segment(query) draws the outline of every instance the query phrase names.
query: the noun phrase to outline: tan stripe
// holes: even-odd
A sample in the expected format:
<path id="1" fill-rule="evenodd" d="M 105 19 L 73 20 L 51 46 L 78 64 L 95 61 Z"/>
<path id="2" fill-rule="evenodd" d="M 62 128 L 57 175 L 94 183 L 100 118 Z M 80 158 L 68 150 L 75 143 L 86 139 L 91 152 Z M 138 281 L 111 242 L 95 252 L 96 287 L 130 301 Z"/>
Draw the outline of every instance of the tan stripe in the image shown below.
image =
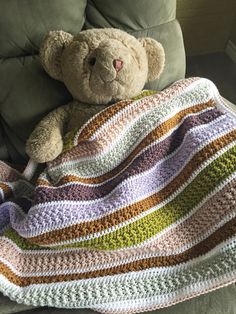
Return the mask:
<path id="1" fill-rule="evenodd" d="M 4 191 L 5 197 L 9 197 L 12 193 L 12 190 L 7 184 L 0 182 L 0 189 L 2 189 L 3 193 Z"/>
<path id="2" fill-rule="evenodd" d="M 178 225 L 173 227 L 162 235 L 159 236 L 150 243 L 137 249 L 127 249 L 120 251 L 97 251 L 84 249 L 69 251 L 49 251 L 44 256 L 40 251 L 32 253 L 28 251 L 18 251 L 13 244 L 4 238 L 0 239 L 0 248 L 1 246 L 0 256 L 7 261 L 19 272 L 32 273 L 36 271 L 47 272 L 55 272 L 57 271 L 64 272 L 87 269 L 91 266 L 86 262 L 93 259 L 93 268 L 107 268 L 109 264 L 117 265 L 129 262 L 130 259 L 138 259 L 139 256 L 144 256 L 152 254 L 152 252 L 159 252 L 159 255 L 173 255 L 179 250 L 181 252 L 186 245 L 192 246 L 206 237 L 209 232 L 212 233 L 214 232 L 213 228 L 217 226 L 220 222 L 230 215 L 235 212 L 236 186 L 236 178 L 213 196 L 205 203 L 191 216 Z"/>
<path id="3" fill-rule="evenodd" d="M 111 171 L 104 174 L 100 176 L 91 178 L 82 178 L 77 176 L 69 175 L 64 176 L 59 182 L 58 185 L 61 185 L 70 182 L 78 182 L 92 184 L 98 184 L 103 182 L 111 178 L 124 169 L 139 152 L 147 146 L 154 142 L 166 134 L 172 129 L 177 126 L 180 122 L 186 115 L 199 112 L 207 108 L 211 107 L 215 107 L 214 101 L 210 99 L 207 103 L 196 105 L 190 108 L 181 111 L 173 117 L 166 121 L 160 125 L 155 129 L 148 134 L 142 141 L 132 152 L 122 163 Z M 36 184 L 43 184 L 44 181 L 40 181 Z"/>
<path id="4" fill-rule="evenodd" d="M 169 197 L 183 184 L 184 184 L 196 169 L 204 162 L 224 147 L 235 139 L 236 134 L 236 130 L 234 130 L 229 133 L 218 138 L 210 143 L 197 153 L 194 156 L 190 161 L 183 169 L 168 185 L 158 192 L 145 199 L 123 208 L 115 212 L 94 221 L 77 224 L 57 230 L 51 231 L 29 239 L 29 241 L 35 244 L 45 245 L 77 238 L 85 236 L 89 234 L 97 233 L 107 229 L 110 226 L 115 226 L 121 223 L 129 220 L 138 215 L 159 204 Z"/>
<path id="5" fill-rule="evenodd" d="M 164 100 L 163 95 L 156 95 L 149 99 L 143 99 L 136 108 L 132 108 L 131 113 L 122 114 L 118 117 L 118 121 L 112 120 L 110 121 L 114 122 L 108 126 L 103 127 L 102 132 L 96 135 L 96 141 L 88 141 L 88 138 L 81 137 L 81 134 L 77 140 L 79 145 L 72 148 L 64 154 L 55 159 L 54 161 L 50 162 L 49 167 L 54 167 L 61 164 L 61 162 L 65 162 L 69 161 L 76 160 L 80 157 L 85 157 L 92 156 L 98 154 L 111 144 L 110 143 L 117 137 L 117 134 L 121 133 L 126 127 L 134 118 L 150 108 L 157 107 L 161 100 Z M 88 129 L 95 128 L 93 133 L 98 129 L 96 125 L 93 124 L 97 122 L 93 120 L 90 123 L 91 127 Z M 101 112 L 101 119 L 103 119 L 103 114 L 106 119 L 106 110 L 103 112 Z M 172 88 L 176 93 L 176 90 L 173 86 Z"/>
<path id="6" fill-rule="evenodd" d="M 150 245 L 155 251 L 164 253 L 169 254 L 178 250 L 182 250 L 182 248 L 190 244 L 197 243 L 202 237 L 202 240 L 205 236 L 213 231 L 212 228 L 217 226 L 224 219 L 235 213 L 236 187 L 236 180 L 232 181 L 216 194 L 209 199 L 191 216 L 175 227 L 172 228 L 166 232 L 162 235 L 157 237 Z"/>
<path id="7" fill-rule="evenodd" d="M 124 100 L 117 103 L 109 107 L 108 107 L 97 115 L 94 119 L 92 119 L 90 123 L 88 123 L 82 131 L 79 136 L 78 141 L 82 140 L 82 141 L 88 138 L 99 128 L 117 113 L 125 108 L 135 101 L 131 99 L 127 99 L 129 100 Z M 184 81 L 180 82 L 177 83 L 158 94 L 156 97 L 160 101 L 164 99 L 167 100 L 166 97 L 170 98 L 174 94 L 178 92 L 185 87 L 189 86 L 192 82 L 196 80 L 196 78 L 189 78 Z"/>
<path id="8" fill-rule="evenodd" d="M 37 186 L 41 186 L 39 185 L 46 186 L 51 186 L 51 184 L 48 184 L 50 183 L 46 180 L 39 178 L 38 180 L 37 178 L 36 185 Z"/>
<path id="9" fill-rule="evenodd" d="M 236 231 L 236 218 L 234 218 L 219 229 L 206 239 L 195 246 L 189 249 L 182 253 L 176 255 L 168 256 L 161 256 L 143 259 L 123 265 L 121 265 L 107 269 L 98 270 L 85 273 L 68 274 L 64 275 L 22 277 L 17 275 L 4 264 L 5 263 L 0 262 L 0 273 L 4 275 L 9 281 L 19 286 L 23 287 L 32 284 L 38 284 L 58 282 L 100 277 L 126 273 L 134 271 L 139 271 L 156 267 L 163 267 L 172 266 L 187 262 L 192 259 L 205 254 L 211 250 L 217 245 L 229 238 L 235 235 Z M 92 260 L 89 260 L 89 264 L 93 262 Z"/>
<path id="10" fill-rule="evenodd" d="M 94 133 L 113 116 L 120 111 L 129 105 L 134 101 L 130 100 L 125 100 L 117 103 L 109 107 L 108 107 L 103 111 L 99 113 L 98 114 L 91 122 L 87 124 L 80 134 L 78 140 L 78 141 L 82 141 L 87 139 Z"/>
<path id="11" fill-rule="evenodd" d="M 112 125 L 109 125 L 108 130 L 109 128 L 109 134 L 107 128 L 98 134 L 96 134 L 96 141 L 91 141 L 87 139 L 79 139 L 77 145 L 71 148 L 63 154 L 51 162 L 50 161 L 49 167 L 50 169 L 68 161 L 75 161 L 79 159 L 77 158 L 82 158 L 96 155 L 100 153 L 110 146 L 110 143 L 114 141 L 117 137 L 117 134 L 120 134 L 127 124 L 127 116 L 124 115 L 119 118 L 119 126 L 116 122 Z M 135 111 L 136 115 L 138 111 L 140 112 L 142 111 L 139 106 Z"/>
<path id="12" fill-rule="evenodd" d="M 5 164 L 2 162 L 0 162 L 0 179 L 1 181 L 5 181 L 12 182 L 18 180 L 20 176 L 14 168 L 12 168 L 6 164 Z"/>

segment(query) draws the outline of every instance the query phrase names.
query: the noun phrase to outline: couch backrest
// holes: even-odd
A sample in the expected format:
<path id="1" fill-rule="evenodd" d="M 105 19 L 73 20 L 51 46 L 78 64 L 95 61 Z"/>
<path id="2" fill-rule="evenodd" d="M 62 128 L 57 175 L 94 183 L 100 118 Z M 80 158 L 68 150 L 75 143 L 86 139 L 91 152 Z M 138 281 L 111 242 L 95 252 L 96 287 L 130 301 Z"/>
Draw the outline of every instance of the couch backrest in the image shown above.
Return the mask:
<path id="1" fill-rule="evenodd" d="M 43 37 L 51 30 L 64 30 L 76 35 L 82 28 L 103 27 L 116 27 L 127 31 L 137 37 L 148 36 L 155 38 L 163 44 L 166 54 L 166 65 L 164 73 L 159 81 L 148 84 L 145 88 L 162 89 L 176 80 L 185 77 L 185 56 L 181 30 L 175 18 L 176 0 L 151 0 L 147 1 L 139 0 L 96 0 L 92 1 L 78 0 L 8 0 L 0 2 L 0 136 L 0 158 L 18 163 L 26 161 L 27 157 L 24 150 L 25 141 L 37 122 L 46 114 L 53 109 L 70 101 L 71 97 L 63 84 L 50 78 L 43 70 L 38 59 L 39 47 Z M 85 21 L 85 9 L 87 3 L 86 13 L 87 17 Z"/>
<path id="2" fill-rule="evenodd" d="M 166 65 L 164 71 L 159 80 L 148 84 L 144 87 L 154 89 L 161 90 L 175 81 L 185 76 L 185 54 L 181 29 L 177 20 L 176 19 L 176 0 L 150 0 L 146 1 L 140 0 L 121 0 L 117 1 L 97 0 L 88 0 L 86 11 L 86 15 L 85 28 L 104 27 L 114 27 L 124 30 L 137 37 L 151 37 L 161 42 L 164 47 L 166 56 Z"/>

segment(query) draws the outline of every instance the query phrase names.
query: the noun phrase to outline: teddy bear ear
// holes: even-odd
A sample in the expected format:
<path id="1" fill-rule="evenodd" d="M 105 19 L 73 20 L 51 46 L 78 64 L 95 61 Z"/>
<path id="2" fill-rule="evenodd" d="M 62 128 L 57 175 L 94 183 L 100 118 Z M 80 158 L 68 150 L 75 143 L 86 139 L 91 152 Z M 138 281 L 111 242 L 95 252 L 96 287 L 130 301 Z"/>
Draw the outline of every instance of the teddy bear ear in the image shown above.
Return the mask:
<path id="1" fill-rule="evenodd" d="M 151 38 L 145 37 L 147 38 L 140 38 L 138 39 L 146 51 L 146 52 L 148 59 L 148 75 L 147 80 L 150 81 L 157 79 L 163 71 L 165 63 L 165 54 L 163 46 L 158 42 L 155 40 Z"/>
<path id="2" fill-rule="evenodd" d="M 53 78 L 57 80 L 63 80 L 61 66 L 61 58 L 63 50 L 73 39 L 72 35 L 66 32 L 62 31 L 51 31 L 45 38 L 42 43 L 40 50 L 40 59 L 43 66 L 46 72 Z"/>

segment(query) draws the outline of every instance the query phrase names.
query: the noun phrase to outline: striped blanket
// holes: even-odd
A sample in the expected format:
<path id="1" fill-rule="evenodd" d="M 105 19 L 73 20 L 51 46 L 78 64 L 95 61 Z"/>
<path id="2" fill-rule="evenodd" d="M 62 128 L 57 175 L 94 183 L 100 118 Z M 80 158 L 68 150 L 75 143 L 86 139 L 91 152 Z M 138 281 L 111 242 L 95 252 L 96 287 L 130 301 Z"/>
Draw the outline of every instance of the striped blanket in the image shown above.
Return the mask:
<path id="1" fill-rule="evenodd" d="M 165 307 L 232 283 L 236 280 L 236 116 L 227 109 L 214 84 L 207 79 L 191 78 L 177 82 L 162 92 L 132 100 L 121 101 L 107 108 L 92 118 L 79 130 L 75 130 L 66 135 L 63 154 L 49 164 L 34 186 L 6 164 L 1 163 L 0 205 L 0 291 L 17 302 L 41 306 L 51 306 L 69 308 L 90 308 L 103 313 L 133 313 Z"/>

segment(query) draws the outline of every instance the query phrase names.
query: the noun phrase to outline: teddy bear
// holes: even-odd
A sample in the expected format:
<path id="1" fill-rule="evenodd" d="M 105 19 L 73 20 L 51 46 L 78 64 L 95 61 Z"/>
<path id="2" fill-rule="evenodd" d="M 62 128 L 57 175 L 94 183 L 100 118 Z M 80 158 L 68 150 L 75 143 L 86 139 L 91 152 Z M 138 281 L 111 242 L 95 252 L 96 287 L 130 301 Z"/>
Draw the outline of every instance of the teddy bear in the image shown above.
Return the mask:
<path id="1" fill-rule="evenodd" d="M 48 74 L 53 78 L 63 82 L 73 97 L 73 101 L 52 111 L 44 118 L 39 123 L 33 131 L 26 143 L 26 151 L 32 160 L 38 163 L 43 163 L 51 161 L 57 157 L 63 151 L 63 139 L 66 133 L 75 128 L 79 128 L 94 115 L 113 103 L 122 100 L 132 98 L 141 92 L 146 82 L 157 79 L 163 71 L 165 60 L 165 55 L 163 47 L 160 43 L 151 38 L 137 38 L 119 29 L 108 28 L 106 29 L 95 29 L 82 31 L 78 34 L 74 36 L 64 31 L 51 31 L 43 41 L 40 50 L 40 59 L 43 67 Z"/>

